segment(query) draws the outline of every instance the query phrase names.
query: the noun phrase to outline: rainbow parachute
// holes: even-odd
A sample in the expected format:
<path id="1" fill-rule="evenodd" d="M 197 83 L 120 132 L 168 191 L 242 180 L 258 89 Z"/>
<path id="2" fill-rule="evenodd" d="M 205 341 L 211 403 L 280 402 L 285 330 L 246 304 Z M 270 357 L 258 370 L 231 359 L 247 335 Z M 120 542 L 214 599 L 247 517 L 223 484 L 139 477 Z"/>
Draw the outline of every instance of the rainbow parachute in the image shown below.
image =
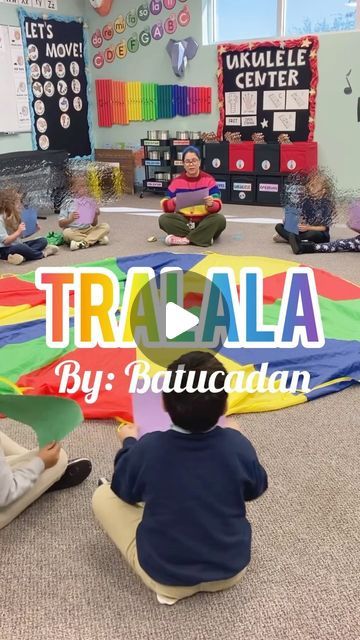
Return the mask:
<path id="1" fill-rule="evenodd" d="M 71 359 L 78 361 L 82 370 L 114 372 L 116 376 L 111 391 L 102 390 L 95 404 L 86 404 L 84 394 L 80 391 L 69 396 L 80 404 L 86 418 L 105 419 L 119 417 L 130 422 L 155 422 L 154 426 L 160 428 L 165 419 L 160 408 L 160 399 L 149 393 L 141 396 L 128 393 L 129 380 L 124 373 L 125 364 L 142 357 L 135 349 L 106 349 L 99 347 L 78 349 L 72 344 L 65 348 L 48 348 L 45 339 L 45 292 L 37 289 L 34 283 L 35 276 L 33 272 L 20 276 L 5 276 L 0 279 L 0 393 L 9 393 L 8 380 L 28 394 L 59 395 L 59 377 L 55 375 L 55 368 L 62 360 Z M 269 363 L 268 374 L 278 370 L 295 371 L 308 370 L 311 377 L 311 389 L 309 393 L 295 392 L 260 393 L 232 392 L 229 399 L 229 413 L 268 411 L 296 405 L 345 388 L 360 381 L 360 287 L 322 270 L 313 269 L 316 283 L 326 344 L 320 349 L 310 351 L 301 346 L 290 349 L 266 349 L 222 348 L 218 355 L 229 371 L 244 370 L 246 374 L 260 369 L 262 362 Z M 238 284 L 240 269 L 246 267 L 260 267 L 264 276 L 264 324 L 276 324 L 287 269 L 299 263 L 260 257 L 234 257 L 215 254 L 193 254 L 183 255 L 166 252 L 145 255 L 103 260 L 85 265 L 106 267 L 115 274 L 122 294 L 129 268 L 135 266 L 150 266 L 157 274 L 164 267 L 179 267 L 205 276 L 210 267 L 227 267 L 233 269 Z M 152 363 L 152 374 L 160 368 Z"/>

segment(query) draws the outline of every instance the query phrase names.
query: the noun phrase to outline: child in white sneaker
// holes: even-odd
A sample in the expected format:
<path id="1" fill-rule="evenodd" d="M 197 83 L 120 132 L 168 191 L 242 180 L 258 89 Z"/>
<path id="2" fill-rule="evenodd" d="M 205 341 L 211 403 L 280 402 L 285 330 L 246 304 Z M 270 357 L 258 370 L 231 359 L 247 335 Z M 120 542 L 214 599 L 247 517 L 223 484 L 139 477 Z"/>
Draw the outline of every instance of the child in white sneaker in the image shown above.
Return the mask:
<path id="1" fill-rule="evenodd" d="M 87 179 L 84 174 L 74 175 L 71 181 L 71 197 L 65 200 L 61 209 L 58 220 L 59 225 L 62 230 L 65 242 L 70 245 L 70 250 L 84 249 L 96 244 L 105 245 L 109 243 L 108 235 L 110 230 L 108 223 L 99 223 L 98 220 L 100 213 L 96 200 L 88 195 Z"/>
<path id="2" fill-rule="evenodd" d="M 59 251 L 58 246 L 48 245 L 46 237 L 39 237 L 31 240 L 23 241 L 21 236 L 25 230 L 25 225 L 21 220 L 21 213 L 23 208 L 20 194 L 14 189 L 5 189 L 0 191 L 0 259 L 6 260 L 13 265 L 18 265 L 25 261 L 34 260 L 38 260 L 55 254 Z"/>

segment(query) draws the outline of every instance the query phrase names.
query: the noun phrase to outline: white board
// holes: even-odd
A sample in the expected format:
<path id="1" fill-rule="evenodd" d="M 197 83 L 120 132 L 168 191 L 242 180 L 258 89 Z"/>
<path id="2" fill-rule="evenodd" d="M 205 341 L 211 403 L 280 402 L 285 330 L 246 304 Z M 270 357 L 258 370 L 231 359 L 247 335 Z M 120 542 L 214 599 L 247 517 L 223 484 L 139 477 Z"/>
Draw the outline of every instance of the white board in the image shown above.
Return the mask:
<path id="1" fill-rule="evenodd" d="M 25 66 L 25 60 L 20 27 L 0 25 L 0 95 L 2 98 L 0 101 L 0 133 L 15 133 L 29 131 L 31 130 L 30 114 L 27 84 Z"/>

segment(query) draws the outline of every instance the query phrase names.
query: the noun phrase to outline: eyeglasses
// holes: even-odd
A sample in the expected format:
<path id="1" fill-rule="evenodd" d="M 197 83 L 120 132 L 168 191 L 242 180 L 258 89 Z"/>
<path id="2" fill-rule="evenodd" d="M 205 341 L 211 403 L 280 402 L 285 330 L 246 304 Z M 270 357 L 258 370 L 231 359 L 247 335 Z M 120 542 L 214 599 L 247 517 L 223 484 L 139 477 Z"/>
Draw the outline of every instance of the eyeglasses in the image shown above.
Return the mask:
<path id="1" fill-rule="evenodd" d="M 199 160 L 201 159 L 195 158 L 197 159 L 189 160 L 184 160 L 184 164 L 188 165 L 192 164 L 196 164 L 201 161 Z"/>

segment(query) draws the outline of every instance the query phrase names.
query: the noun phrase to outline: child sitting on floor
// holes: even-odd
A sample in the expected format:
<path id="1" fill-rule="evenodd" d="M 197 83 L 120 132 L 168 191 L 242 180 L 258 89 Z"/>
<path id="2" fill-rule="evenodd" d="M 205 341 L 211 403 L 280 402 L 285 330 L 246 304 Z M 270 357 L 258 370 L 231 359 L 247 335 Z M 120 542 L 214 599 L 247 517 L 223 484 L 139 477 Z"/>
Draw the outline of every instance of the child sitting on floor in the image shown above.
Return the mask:
<path id="1" fill-rule="evenodd" d="M 98 243 L 100 245 L 107 245 L 109 241 L 108 235 L 111 227 L 106 223 L 99 223 L 98 219 L 100 212 L 96 201 L 88 195 L 87 179 L 85 174 L 73 175 L 71 182 L 71 197 L 64 200 L 58 219 L 60 228 L 62 229 L 65 242 L 70 245 L 70 250 L 85 249 Z"/>
<path id="2" fill-rule="evenodd" d="M 335 240 L 328 242 L 319 243 L 311 242 L 305 242 L 300 240 L 299 237 L 293 234 L 289 234 L 289 241 L 294 254 L 313 253 L 324 253 L 347 252 L 360 252 L 360 235 L 348 238 Z"/>
<path id="3" fill-rule="evenodd" d="M 330 240 L 329 228 L 333 221 L 335 211 L 334 200 L 331 181 L 327 176 L 319 172 L 315 172 L 309 178 L 304 186 L 298 184 L 293 186 L 304 191 L 304 196 L 301 202 L 296 202 L 297 207 L 300 211 L 300 222 L 298 226 L 300 241 L 327 242 Z M 282 222 L 275 226 L 276 233 L 273 237 L 274 242 L 289 242 L 289 233 Z M 285 204 L 285 216 L 287 206 L 293 206 L 294 202 L 290 202 Z M 288 192 L 291 194 L 291 184 Z"/>
<path id="4" fill-rule="evenodd" d="M 227 394 L 225 390 L 190 393 L 186 391 L 163 393 L 164 406 L 170 417 L 171 427 L 165 432 L 156 431 L 137 440 L 138 432 L 134 425 L 124 426 L 118 431 L 123 445 L 115 459 L 115 469 L 111 484 L 103 483 L 93 495 L 93 507 L 95 515 L 104 529 L 145 584 L 156 593 L 160 603 L 170 604 L 201 591 L 213 592 L 231 587 L 241 580 L 250 561 L 251 549 L 251 526 L 246 517 L 245 502 L 259 497 L 267 488 L 267 474 L 259 462 L 253 446 L 238 430 L 218 426 L 218 420 L 226 411 Z M 172 374 L 171 388 L 179 367 L 184 369 L 181 387 L 185 388 L 188 378 L 195 389 L 201 375 L 202 388 L 208 387 L 211 374 L 220 378 L 217 388 L 227 373 L 222 364 L 211 354 L 197 351 L 184 355 L 168 367 Z"/>
<path id="5" fill-rule="evenodd" d="M 6 526 L 31 504 L 45 492 L 69 488 L 77 485 L 87 478 L 91 471 L 92 466 L 90 460 L 82 457 L 68 462 L 67 456 L 58 443 L 52 443 L 39 450 L 30 451 L 22 447 L 0 431 L 0 530 Z"/>
<path id="6" fill-rule="evenodd" d="M 25 230 L 25 225 L 21 220 L 21 213 L 23 208 L 20 194 L 14 189 L 5 189 L 0 191 L 0 259 L 6 260 L 13 265 L 20 265 L 22 262 L 30 260 L 38 260 L 56 254 L 59 250 L 57 246 L 49 245 L 45 237 L 41 237 L 25 241 L 22 240 L 22 235 Z"/>

